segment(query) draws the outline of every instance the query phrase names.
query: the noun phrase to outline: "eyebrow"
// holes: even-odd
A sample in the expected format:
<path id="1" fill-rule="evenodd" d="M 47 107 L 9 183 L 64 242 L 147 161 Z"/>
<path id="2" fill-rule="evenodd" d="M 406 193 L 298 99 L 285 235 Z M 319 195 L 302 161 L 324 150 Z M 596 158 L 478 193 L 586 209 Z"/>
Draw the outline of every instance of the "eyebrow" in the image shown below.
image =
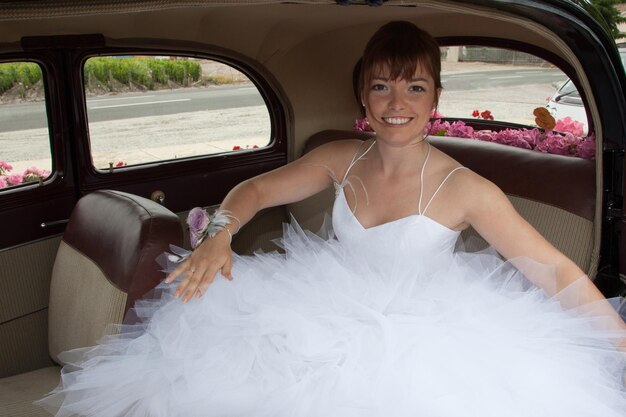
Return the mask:
<path id="1" fill-rule="evenodd" d="M 411 82 L 419 82 L 421 81 L 425 82 L 429 82 L 427 81 L 429 80 L 423 77 L 418 77 L 420 78 L 413 78 L 409 80 L 406 81 Z M 377 76 L 378 77 L 373 77 L 372 80 L 388 81 L 391 79 L 387 77 Z"/>

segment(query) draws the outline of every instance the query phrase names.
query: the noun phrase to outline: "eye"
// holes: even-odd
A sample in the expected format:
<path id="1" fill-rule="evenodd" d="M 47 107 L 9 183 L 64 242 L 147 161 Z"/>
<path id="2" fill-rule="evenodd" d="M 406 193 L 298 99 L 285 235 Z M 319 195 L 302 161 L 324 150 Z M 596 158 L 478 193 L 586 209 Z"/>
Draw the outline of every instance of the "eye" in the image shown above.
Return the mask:
<path id="1" fill-rule="evenodd" d="M 371 86 L 371 90 L 374 91 L 384 91 L 386 90 L 386 86 L 383 84 L 374 84 Z"/>
<path id="2" fill-rule="evenodd" d="M 409 88 L 409 90 L 412 92 L 421 93 L 426 91 L 425 88 L 419 85 L 414 85 Z"/>

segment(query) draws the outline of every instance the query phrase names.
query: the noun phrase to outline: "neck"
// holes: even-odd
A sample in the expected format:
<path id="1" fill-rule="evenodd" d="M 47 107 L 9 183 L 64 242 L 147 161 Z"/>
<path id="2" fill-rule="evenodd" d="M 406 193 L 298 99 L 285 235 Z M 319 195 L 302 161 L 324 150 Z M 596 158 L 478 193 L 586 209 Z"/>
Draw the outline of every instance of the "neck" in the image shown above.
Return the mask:
<path id="1" fill-rule="evenodd" d="M 376 145 L 378 154 L 380 158 L 379 163 L 384 176 L 411 175 L 417 171 L 421 171 L 429 146 L 428 142 L 424 140 L 403 146 L 391 146 L 381 141 L 377 141 Z"/>

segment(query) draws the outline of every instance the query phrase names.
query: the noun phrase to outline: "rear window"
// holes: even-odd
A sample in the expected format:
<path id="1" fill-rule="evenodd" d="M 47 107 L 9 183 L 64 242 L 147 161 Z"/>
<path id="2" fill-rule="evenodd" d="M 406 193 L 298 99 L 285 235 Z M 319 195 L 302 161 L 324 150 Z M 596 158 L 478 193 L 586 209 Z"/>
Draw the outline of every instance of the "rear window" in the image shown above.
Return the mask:
<path id="1" fill-rule="evenodd" d="M 442 75 L 443 91 L 438 109 L 445 117 L 474 118 L 482 119 L 481 113 L 485 112 L 496 121 L 508 122 L 535 126 L 534 108 L 545 107 L 549 99 L 568 78 L 564 72 L 550 63 L 536 56 L 511 49 L 466 45 L 442 48 Z"/>
<path id="2" fill-rule="evenodd" d="M 538 56 L 510 49 L 470 45 L 442 47 L 442 78 L 443 90 L 437 111 L 429 129 L 431 135 L 460 137 L 493 142 L 540 152 L 594 159 L 596 147 L 595 136 L 590 131 L 588 119 L 583 101 L 575 85 L 561 69 Z"/>

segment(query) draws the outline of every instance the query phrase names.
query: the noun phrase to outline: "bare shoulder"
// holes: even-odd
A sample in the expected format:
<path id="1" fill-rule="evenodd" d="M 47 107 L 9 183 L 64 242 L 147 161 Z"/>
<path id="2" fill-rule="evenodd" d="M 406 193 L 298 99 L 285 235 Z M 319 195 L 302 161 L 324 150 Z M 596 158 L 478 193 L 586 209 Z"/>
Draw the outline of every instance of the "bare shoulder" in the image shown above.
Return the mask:
<path id="1" fill-rule="evenodd" d="M 457 177 L 456 182 L 460 181 L 466 185 L 485 186 L 496 186 L 488 180 L 472 171 L 472 170 L 464 166 L 449 155 L 435 147 L 431 145 L 431 160 L 433 161 L 434 169 L 439 172 L 448 173 L 458 169 L 458 171 L 454 177 Z M 463 168 L 462 170 L 458 168 Z"/>
<path id="2" fill-rule="evenodd" d="M 505 195 L 497 185 L 466 167 L 465 167 L 453 158 L 441 151 L 433 147 L 436 156 L 437 164 L 436 169 L 440 177 L 446 177 L 449 173 L 454 172 L 447 181 L 447 185 L 457 201 L 467 207 L 479 207 L 487 202 L 494 203 L 499 200 L 504 199 L 508 200 Z"/>
<path id="3" fill-rule="evenodd" d="M 371 140 L 364 141 L 359 139 L 345 139 L 341 140 L 337 140 L 326 143 L 319 146 L 310 151 L 307 155 L 313 155 L 317 157 L 321 156 L 332 157 L 336 156 L 340 158 L 348 155 L 351 157 L 361 148 L 367 143 L 371 143 Z"/>
<path id="4" fill-rule="evenodd" d="M 361 152 L 365 152 L 373 140 L 364 141 L 359 139 L 346 139 L 344 140 L 338 140 L 326 143 L 317 147 L 300 158 L 301 163 L 307 163 L 319 165 L 323 165 L 331 170 L 339 177 L 347 168 L 353 158 Z"/>
<path id="5" fill-rule="evenodd" d="M 457 168 L 463 167 L 460 163 L 450 156 L 432 145 L 430 145 L 430 161 L 429 165 L 432 164 L 436 172 L 449 172 Z"/>
<path id="6" fill-rule="evenodd" d="M 451 188 L 453 188 L 456 199 L 460 206 L 464 208 L 466 222 L 473 224 L 473 220 L 478 216 L 488 213 L 495 215 L 510 211 L 512 207 L 510 201 L 502 190 L 494 183 L 469 169 L 463 169 L 455 173 L 451 179 Z"/>

